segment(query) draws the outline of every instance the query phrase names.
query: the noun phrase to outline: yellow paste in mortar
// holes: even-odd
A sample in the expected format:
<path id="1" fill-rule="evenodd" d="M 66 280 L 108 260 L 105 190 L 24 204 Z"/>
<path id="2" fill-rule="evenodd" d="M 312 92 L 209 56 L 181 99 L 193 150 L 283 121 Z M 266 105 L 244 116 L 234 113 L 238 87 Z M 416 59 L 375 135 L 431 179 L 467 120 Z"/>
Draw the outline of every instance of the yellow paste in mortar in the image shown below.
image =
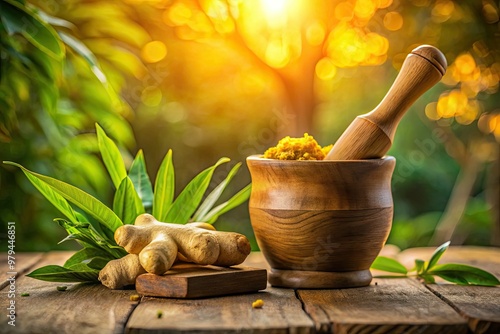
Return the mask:
<path id="1" fill-rule="evenodd" d="M 314 138 L 305 132 L 304 137 L 298 138 L 292 138 L 288 136 L 280 140 L 276 146 L 268 149 L 264 154 L 264 158 L 283 160 L 323 160 L 332 147 L 333 145 L 322 147 L 318 144 Z"/>

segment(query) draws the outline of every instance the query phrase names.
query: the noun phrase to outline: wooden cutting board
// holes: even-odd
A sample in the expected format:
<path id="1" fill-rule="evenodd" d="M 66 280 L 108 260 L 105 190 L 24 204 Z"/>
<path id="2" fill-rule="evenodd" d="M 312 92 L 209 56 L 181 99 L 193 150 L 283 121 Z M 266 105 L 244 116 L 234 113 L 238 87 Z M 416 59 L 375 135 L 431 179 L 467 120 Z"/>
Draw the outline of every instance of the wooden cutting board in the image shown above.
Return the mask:
<path id="1" fill-rule="evenodd" d="M 233 294 L 250 293 L 265 289 L 267 285 L 267 272 L 265 269 L 242 266 L 227 267 L 207 266 L 185 263 L 175 265 L 164 275 L 144 274 L 139 276 L 136 280 L 136 289 L 139 294 L 148 296 L 176 298 L 198 298 L 219 296 Z"/>

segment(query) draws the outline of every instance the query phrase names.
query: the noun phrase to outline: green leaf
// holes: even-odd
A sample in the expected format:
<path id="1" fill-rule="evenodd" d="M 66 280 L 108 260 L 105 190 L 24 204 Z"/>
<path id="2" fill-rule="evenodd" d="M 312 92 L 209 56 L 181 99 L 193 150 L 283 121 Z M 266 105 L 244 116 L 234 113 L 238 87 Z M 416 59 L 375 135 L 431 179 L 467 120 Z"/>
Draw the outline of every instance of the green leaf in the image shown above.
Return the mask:
<path id="1" fill-rule="evenodd" d="M 56 31 L 51 26 L 44 22 L 34 13 L 28 10 L 25 6 L 14 0 L 4 0 L 0 2 L 1 20 L 7 32 L 11 35 L 18 33 L 22 35 L 27 40 L 38 49 L 57 60 L 60 60 L 64 57 L 65 51 L 64 47 Z"/>
<path id="2" fill-rule="evenodd" d="M 68 268 L 78 263 L 84 263 L 85 261 L 89 262 L 93 259 L 98 257 L 101 258 L 105 258 L 109 261 L 115 259 L 106 253 L 99 249 L 92 247 L 86 247 L 76 252 L 65 262 L 64 267 Z"/>
<path id="3" fill-rule="evenodd" d="M 144 208 L 131 180 L 127 175 L 122 181 L 117 190 L 114 197 L 113 206 L 113 210 L 122 221 L 125 224 L 133 224 L 137 216 L 144 213 Z"/>
<path id="4" fill-rule="evenodd" d="M 190 181 L 175 200 L 167 214 L 165 222 L 183 224 L 187 223 L 194 212 L 199 205 L 205 192 L 208 187 L 214 171 L 220 164 L 230 161 L 230 158 L 220 158 L 216 164 L 206 169 L 200 173 Z"/>
<path id="5" fill-rule="evenodd" d="M 52 26 L 64 27 L 70 30 L 77 31 L 78 29 L 74 24 L 66 20 L 62 19 L 61 18 L 52 16 L 43 11 L 38 8 L 37 13 L 42 20 Z"/>
<path id="6" fill-rule="evenodd" d="M 90 260 L 86 261 L 84 261 L 84 264 L 86 264 L 88 268 L 93 269 L 100 271 L 101 270 L 106 266 L 109 261 L 114 259 L 115 258 L 112 259 L 100 257 L 95 257 Z M 73 266 L 72 269 L 74 268 Z"/>
<path id="7" fill-rule="evenodd" d="M 79 207 L 97 220 L 104 226 L 108 228 L 113 232 L 119 227 L 123 225 L 121 221 L 112 210 L 94 197 L 79 189 L 62 181 L 40 174 L 31 171 L 16 163 L 10 162 L 4 162 L 4 163 L 18 167 L 44 182 L 50 186 L 61 195 L 69 201 Z"/>
<path id="8" fill-rule="evenodd" d="M 206 220 L 205 216 L 206 216 L 210 209 L 211 210 L 226 188 L 229 183 L 237 172 L 241 166 L 241 163 L 238 163 L 232 168 L 224 180 L 216 187 L 212 191 L 205 199 L 193 216 L 192 219 L 194 221 L 199 221 L 201 222 Z"/>
<path id="9" fill-rule="evenodd" d="M 115 143 L 109 138 L 101 127 L 96 123 L 96 129 L 99 149 L 104 163 L 115 187 L 117 190 L 122 181 L 127 175 L 125 165 L 123 159 L 119 150 Z"/>
<path id="10" fill-rule="evenodd" d="M 154 190 L 153 207 L 153 216 L 159 221 L 165 221 L 174 197 L 175 183 L 175 174 L 172 159 L 172 150 L 169 150 L 162 162 L 156 177 Z"/>
<path id="11" fill-rule="evenodd" d="M 468 265 L 458 264 L 448 263 L 450 264 L 435 265 L 432 269 L 427 272 L 427 274 L 435 275 L 440 277 L 448 281 L 453 282 L 459 284 L 469 284 L 474 285 L 493 286 L 500 285 L 500 281 L 492 274 L 484 270 Z"/>
<path id="12" fill-rule="evenodd" d="M 99 81 L 103 84 L 107 84 L 107 80 L 106 76 L 101 69 L 97 60 L 97 59 L 90 49 L 83 43 L 81 41 L 66 33 L 61 31 L 59 34 L 62 40 L 84 59 L 89 65 L 91 70 Z"/>
<path id="13" fill-rule="evenodd" d="M 374 269 L 389 272 L 403 274 L 407 274 L 407 269 L 401 263 L 394 259 L 383 256 L 378 256 L 372 264 L 370 269 Z"/>
<path id="14" fill-rule="evenodd" d="M 426 272 L 427 271 L 432 268 L 436 265 L 443 254 L 446 251 L 450 244 L 450 241 L 446 242 L 437 248 L 432 255 L 430 259 L 426 268 Z"/>
<path id="15" fill-rule="evenodd" d="M 26 170 L 22 169 L 23 173 L 25 174 L 28 179 L 35 187 L 48 201 L 71 221 L 76 222 L 78 221 L 77 217 L 74 211 L 64 197 L 60 195 L 48 185 L 44 182 L 40 180 L 36 177 L 32 175 Z M 3 163 L 8 163 L 7 161 Z"/>
<path id="16" fill-rule="evenodd" d="M 435 282 L 435 280 L 433 276 L 429 274 L 425 274 L 417 276 L 421 278 L 422 278 L 426 284 L 434 284 Z"/>
<path id="17" fill-rule="evenodd" d="M 425 261 L 420 259 L 415 259 L 415 270 L 417 273 L 418 274 L 423 273 L 423 271 L 425 267 Z"/>
<path id="18" fill-rule="evenodd" d="M 142 150 L 139 150 L 130 168 L 128 176 L 132 181 L 134 187 L 146 210 L 151 209 L 153 202 L 153 191 L 151 182 L 148 175 L 144 157 Z"/>
<path id="19" fill-rule="evenodd" d="M 250 196 L 251 192 L 251 184 L 249 184 L 241 190 L 227 201 L 219 205 L 214 208 L 204 216 L 202 221 L 212 224 L 217 220 L 219 216 L 227 212 L 240 205 L 244 202 L 247 201 Z"/>
<path id="20" fill-rule="evenodd" d="M 66 241 L 72 240 L 76 240 L 81 241 L 80 245 L 81 244 L 85 247 L 90 247 L 88 246 L 95 247 L 100 247 L 99 243 L 93 239 L 90 235 L 84 232 L 78 231 L 77 232 L 73 232 L 59 242 L 58 244 L 60 244 Z"/>
<path id="21" fill-rule="evenodd" d="M 97 283 L 99 271 L 95 269 L 90 268 L 86 266 L 78 266 L 78 268 L 74 267 L 70 269 L 61 266 L 55 265 L 49 265 L 37 269 L 26 275 L 26 276 L 37 279 L 45 281 L 56 282 L 93 282 Z"/>

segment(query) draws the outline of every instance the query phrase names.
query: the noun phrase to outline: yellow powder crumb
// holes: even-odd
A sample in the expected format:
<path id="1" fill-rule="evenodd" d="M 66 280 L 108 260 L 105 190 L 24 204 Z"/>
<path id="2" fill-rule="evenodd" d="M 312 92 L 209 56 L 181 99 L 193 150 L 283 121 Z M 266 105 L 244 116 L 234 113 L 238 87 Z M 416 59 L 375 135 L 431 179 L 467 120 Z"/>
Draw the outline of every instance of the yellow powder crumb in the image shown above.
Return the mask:
<path id="1" fill-rule="evenodd" d="M 129 301 L 138 301 L 140 300 L 140 296 L 136 294 L 132 294 L 134 295 L 130 295 L 129 299 L 131 300 Z"/>
<path id="2" fill-rule="evenodd" d="M 318 144 L 314 138 L 305 132 L 304 137 L 298 138 L 292 138 L 288 136 L 280 140 L 276 146 L 268 149 L 264 154 L 264 158 L 283 160 L 323 160 L 332 147 L 334 145 L 329 145 L 323 148 Z"/>
<path id="3" fill-rule="evenodd" d="M 258 299 L 252 303 L 252 308 L 262 308 L 264 304 L 263 300 L 262 299 Z"/>

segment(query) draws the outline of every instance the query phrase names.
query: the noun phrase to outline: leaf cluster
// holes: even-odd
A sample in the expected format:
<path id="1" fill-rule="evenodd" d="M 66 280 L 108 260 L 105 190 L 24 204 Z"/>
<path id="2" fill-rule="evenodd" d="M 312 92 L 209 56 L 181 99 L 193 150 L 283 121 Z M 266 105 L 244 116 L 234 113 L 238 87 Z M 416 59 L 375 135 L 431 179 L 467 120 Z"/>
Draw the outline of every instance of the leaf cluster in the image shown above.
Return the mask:
<path id="1" fill-rule="evenodd" d="M 95 197 L 72 185 L 48 176 L 33 172 L 14 162 L 3 162 L 20 168 L 36 189 L 55 207 L 66 217 L 54 219 L 69 235 L 61 241 L 76 240 L 83 248 L 77 252 L 62 266 L 49 265 L 31 272 L 28 276 L 46 281 L 69 282 L 97 282 L 98 273 L 108 261 L 123 257 L 127 252 L 115 243 L 113 236 L 116 229 L 125 224 L 133 224 L 137 216 L 146 212 L 151 213 L 160 221 L 183 224 L 193 221 L 214 223 L 219 216 L 245 202 L 250 194 L 250 185 L 245 187 L 225 202 L 215 205 L 242 164 L 236 164 L 221 183 L 205 196 L 215 170 L 218 166 L 231 160 L 223 157 L 213 165 L 196 175 L 175 198 L 175 175 L 171 149 L 165 156 L 156 177 L 154 188 L 148 175 L 143 152 L 139 150 L 128 171 L 117 145 L 109 138 L 101 127 L 96 124 L 98 146 L 104 163 L 116 190 L 112 207 L 107 206 Z"/>
<path id="2" fill-rule="evenodd" d="M 439 259 L 448 248 L 451 243 L 448 241 L 437 248 L 432 255 L 428 262 L 420 259 L 415 259 L 415 265 L 410 271 L 401 263 L 394 259 L 382 256 L 378 256 L 373 263 L 371 267 L 373 269 L 399 274 L 397 275 L 390 275 L 376 276 L 380 278 L 393 278 L 416 277 L 429 284 L 435 283 L 435 276 L 439 277 L 447 281 L 461 285 L 470 285 L 493 286 L 500 285 L 500 281 L 492 274 L 479 268 L 467 265 L 451 263 L 445 264 L 438 264 Z M 409 273 L 416 272 L 413 274 Z"/>

